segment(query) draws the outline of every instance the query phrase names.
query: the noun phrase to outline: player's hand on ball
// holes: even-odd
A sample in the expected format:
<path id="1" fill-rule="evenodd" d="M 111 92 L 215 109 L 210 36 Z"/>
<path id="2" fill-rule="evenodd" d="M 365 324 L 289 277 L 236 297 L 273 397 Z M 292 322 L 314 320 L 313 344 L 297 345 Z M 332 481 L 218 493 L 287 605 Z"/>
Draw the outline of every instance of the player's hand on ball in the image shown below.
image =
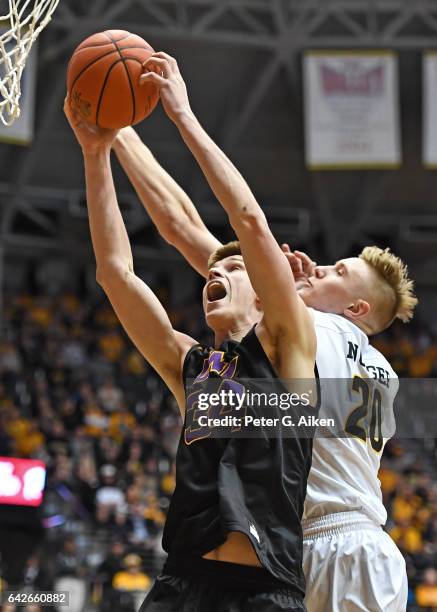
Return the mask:
<path id="1" fill-rule="evenodd" d="M 317 264 L 306 253 L 296 250 L 292 252 L 288 244 L 282 244 L 281 247 L 291 267 L 295 281 L 298 285 L 300 283 L 304 284 L 307 278 L 314 275 L 314 270 Z"/>
<path id="2" fill-rule="evenodd" d="M 186 86 L 179 70 L 178 64 L 175 59 L 166 53 L 161 51 L 151 55 L 143 65 L 144 72 L 140 78 L 140 83 L 143 84 L 149 82 L 156 84 L 160 91 L 160 97 L 165 111 L 171 120 L 176 122 L 181 115 L 191 112 Z"/>
<path id="3" fill-rule="evenodd" d="M 95 152 L 99 150 L 110 150 L 117 135 L 118 131 L 99 127 L 91 124 L 81 117 L 79 113 L 71 108 L 68 93 L 64 102 L 64 112 L 70 125 L 73 130 L 78 141 L 84 152 Z"/>

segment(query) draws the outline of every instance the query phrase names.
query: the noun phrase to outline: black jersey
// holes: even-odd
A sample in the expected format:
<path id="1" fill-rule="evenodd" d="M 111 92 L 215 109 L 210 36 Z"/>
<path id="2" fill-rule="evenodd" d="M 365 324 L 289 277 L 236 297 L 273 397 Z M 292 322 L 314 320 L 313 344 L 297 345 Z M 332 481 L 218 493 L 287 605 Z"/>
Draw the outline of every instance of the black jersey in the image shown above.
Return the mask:
<path id="1" fill-rule="evenodd" d="M 302 569 L 302 539 L 301 520 L 312 451 L 312 436 L 302 437 L 302 432 L 286 437 L 269 437 L 264 435 L 248 438 L 229 437 L 223 438 L 187 435 L 190 425 L 187 419 L 187 409 L 176 458 L 176 488 L 171 502 L 163 535 L 163 548 L 171 555 L 193 554 L 201 556 L 223 543 L 229 531 L 243 532 L 250 540 L 263 566 L 276 578 L 304 592 L 305 585 Z M 197 344 L 189 350 L 184 361 L 183 376 L 187 400 L 211 376 L 245 379 L 278 379 L 276 374 L 257 337 L 254 328 L 240 342 L 226 341 L 217 350 Z M 317 417 L 315 408 L 310 408 L 310 413 Z"/>

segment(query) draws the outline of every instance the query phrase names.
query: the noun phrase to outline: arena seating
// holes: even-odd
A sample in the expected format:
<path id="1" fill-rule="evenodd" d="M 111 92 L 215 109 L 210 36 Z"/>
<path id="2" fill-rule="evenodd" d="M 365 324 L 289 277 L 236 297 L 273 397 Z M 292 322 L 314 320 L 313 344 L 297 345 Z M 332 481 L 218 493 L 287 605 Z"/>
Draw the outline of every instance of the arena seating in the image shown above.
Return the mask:
<path id="1" fill-rule="evenodd" d="M 11 586 L 14 581 L 42 588 L 63 588 L 73 591 L 77 611 L 87 601 L 87 610 L 133 610 L 162 563 L 163 556 L 160 541 L 165 515 L 174 486 L 173 461 L 180 431 L 180 418 L 174 400 L 122 331 L 106 299 L 63 293 L 57 296 L 18 294 L 5 296 L 6 334 L 0 340 L 0 456 L 41 458 L 47 465 L 48 475 L 41 519 L 44 530 L 43 544 L 32 552 L 20 577 L 12 576 L 6 562 L 0 569 L 3 582 Z M 405 555 L 410 581 L 410 611 L 437 607 L 437 493 L 435 440 L 391 441 L 384 452 L 380 476 L 385 502 L 389 512 L 387 529 Z M 375 339 L 376 345 L 388 358 L 401 377 L 435 377 L 437 373 L 437 340 L 428 328 L 415 324 L 414 328 L 401 325 Z M 174 326 L 200 339 L 209 337 L 200 312 L 190 304 L 176 310 L 171 309 Z"/>

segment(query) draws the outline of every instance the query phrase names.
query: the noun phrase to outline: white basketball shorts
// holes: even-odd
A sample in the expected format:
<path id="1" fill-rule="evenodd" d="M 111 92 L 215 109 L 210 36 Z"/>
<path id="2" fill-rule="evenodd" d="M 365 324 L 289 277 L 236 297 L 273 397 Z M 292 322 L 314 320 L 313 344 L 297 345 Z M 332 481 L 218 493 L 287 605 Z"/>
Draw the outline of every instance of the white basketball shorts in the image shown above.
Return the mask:
<path id="1" fill-rule="evenodd" d="M 361 513 L 356 511 L 327 515 L 318 519 L 303 521 L 304 540 L 303 547 L 303 567 L 306 579 L 306 596 L 305 601 L 308 612 L 405 612 L 408 588 L 405 561 L 396 545 L 387 533 L 378 525 Z"/>

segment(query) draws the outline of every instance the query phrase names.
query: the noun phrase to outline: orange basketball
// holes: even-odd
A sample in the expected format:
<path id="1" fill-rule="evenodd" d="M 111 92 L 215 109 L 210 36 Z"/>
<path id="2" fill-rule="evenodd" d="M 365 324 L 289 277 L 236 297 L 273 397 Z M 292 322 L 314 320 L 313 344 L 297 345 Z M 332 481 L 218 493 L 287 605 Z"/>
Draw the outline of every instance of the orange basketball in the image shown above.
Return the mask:
<path id="1" fill-rule="evenodd" d="M 115 129 L 138 123 L 152 112 L 159 100 L 159 90 L 154 84 L 149 83 L 139 86 L 139 78 L 142 72 L 142 65 L 155 50 L 141 37 L 122 30 L 109 30 L 89 36 L 76 48 L 70 60 L 67 71 L 67 89 L 69 93 L 72 108 L 76 109 L 86 120 L 101 127 Z"/>

